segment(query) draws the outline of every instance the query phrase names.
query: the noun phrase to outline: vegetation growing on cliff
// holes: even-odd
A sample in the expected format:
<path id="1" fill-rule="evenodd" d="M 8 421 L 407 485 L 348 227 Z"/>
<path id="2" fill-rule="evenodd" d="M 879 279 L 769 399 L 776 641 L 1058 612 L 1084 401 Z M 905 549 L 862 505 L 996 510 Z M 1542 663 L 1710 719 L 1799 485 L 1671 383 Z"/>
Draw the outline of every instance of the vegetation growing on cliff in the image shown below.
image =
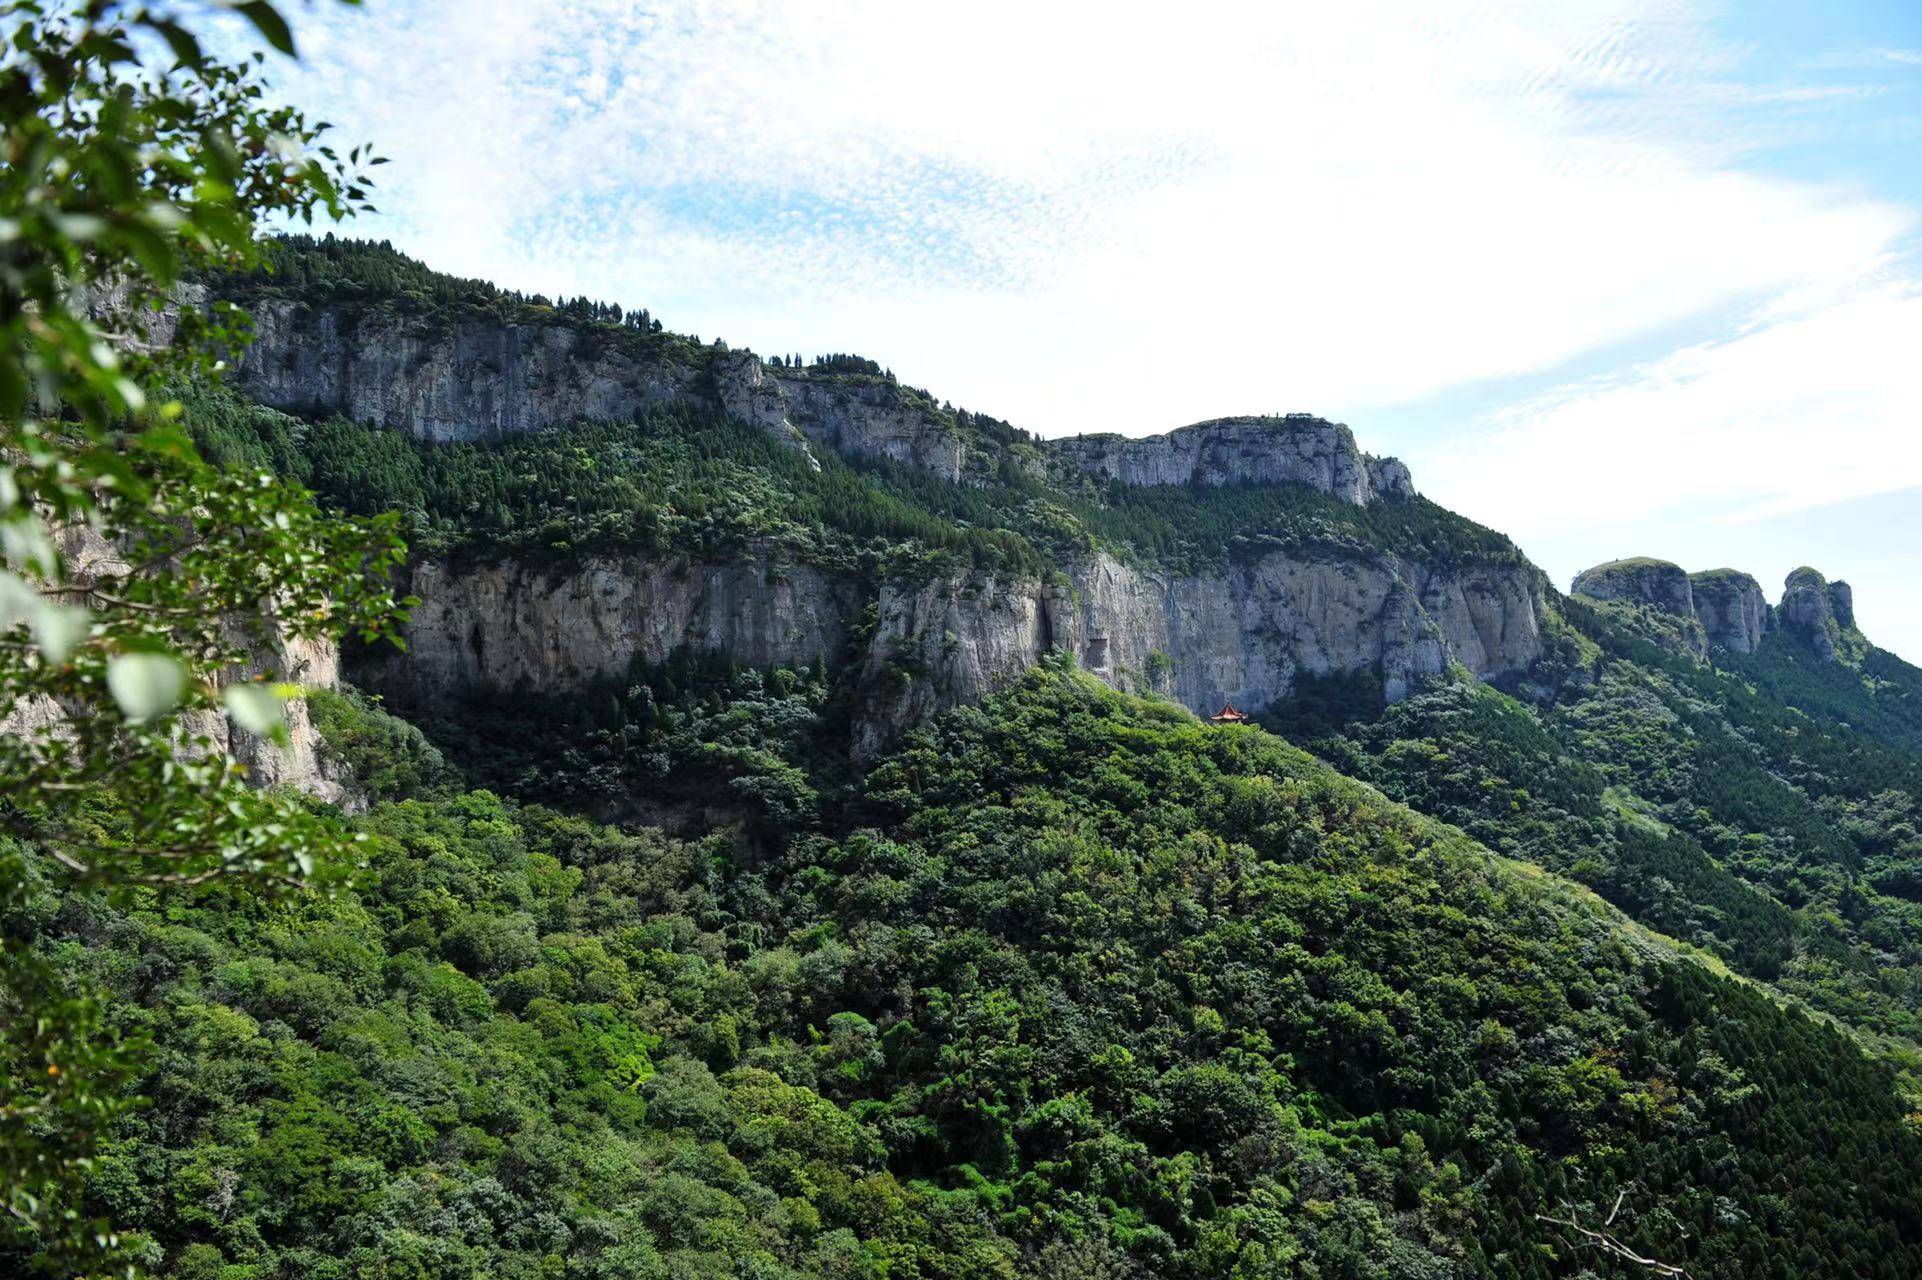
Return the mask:
<path id="1" fill-rule="evenodd" d="M 839 571 L 912 578 L 965 568 L 1047 577 L 1066 560 L 1100 549 L 1143 567 L 1207 573 L 1279 549 L 1370 559 L 1385 551 L 1434 565 L 1525 563 L 1512 541 L 1420 498 L 1356 506 L 1302 485 L 1137 488 L 1092 482 L 1065 489 L 1014 466 L 994 478 L 958 484 L 911 465 L 815 450 L 812 458 L 760 429 L 687 409 L 656 408 L 634 424 L 584 423 L 481 442 L 433 445 L 387 429 L 337 418 L 311 422 L 248 404 L 222 389 L 201 387 L 188 394 L 189 421 L 210 457 L 291 475 L 346 511 L 404 513 L 417 555 L 556 558 L 591 553 L 681 554 L 724 560 L 755 544 L 769 544 L 803 561 Z"/>

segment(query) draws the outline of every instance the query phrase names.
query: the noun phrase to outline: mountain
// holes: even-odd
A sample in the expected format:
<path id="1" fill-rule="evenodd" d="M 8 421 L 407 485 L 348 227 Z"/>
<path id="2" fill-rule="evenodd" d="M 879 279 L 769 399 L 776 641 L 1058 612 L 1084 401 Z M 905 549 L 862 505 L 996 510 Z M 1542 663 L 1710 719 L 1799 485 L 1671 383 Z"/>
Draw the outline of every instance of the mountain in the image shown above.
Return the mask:
<path id="1" fill-rule="evenodd" d="M 256 312 L 257 342 L 242 358 L 235 385 L 260 404 L 322 420 L 299 446 L 272 420 L 227 453 L 292 468 L 327 498 L 356 509 L 402 508 L 422 514 L 415 592 L 423 600 L 406 669 L 377 683 L 419 706 L 476 684 L 561 691 L 693 645 L 748 662 L 859 667 L 856 752 L 867 758 L 937 711 L 977 700 L 1060 647 L 1122 688 L 1164 691 L 1197 711 L 1274 702 L 1304 673 L 1372 670 L 1393 696 L 1458 662 L 1481 677 L 1520 673 L 1543 652 L 1546 581 L 1507 540 L 1420 499 L 1401 464 L 1361 453 L 1349 429 L 1304 415 L 1205 423 L 1146 440 L 1093 437 L 1041 442 L 901 386 L 856 356 L 796 368 L 612 321 L 592 321 L 453 281 L 435 294 L 394 254 L 335 242 L 290 253 L 282 275 L 224 285 Z"/>
<path id="2" fill-rule="evenodd" d="M 1861 635 L 1847 586 L 1800 569 L 1773 606 L 1751 577 L 1639 559 L 1597 566 L 1562 594 L 1504 537 L 1426 501 L 1400 463 L 1364 454 L 1348 428 L 1304 415 L 1205 422 L 1154 437 L 1041 440 L 913 389 L 862 356 L 765 360 L 594 302 L 551 303 L 441 276 L 378 244 L 287 239 L 272 274 L 196 283 L 253 310 L 258 337 L 226 386 L 186 390 L 187 421 L 209 457 L 292 475 L 339 509 L 405 513 L 416 607 L 405 652 L 346 647 L 339 685 L 310 695 L 302 735 L 343 821 L 368 836 L 368 867 L 350 888 L 266 904 L 229 893 L 109 902 L 43 887 L 31 908 L 42 949 L 111 992 L 114 1025 L 157 1042 L 147 1108 L 123 1123 L 92 1180 L 92 1208 L 136 1234 L 164 1276 L 1623 1276 L 1922 1276 L 1922 673 Z M 1228 701 L 1260 725 L 1206 723 Z"/>
<path id="3" fill-rule="evenodd" d="M 833 675 L 832 731 L 858 763 L 877 759 L 909 729 L 1006 686 L 1054 650 L 1123 691 L 1165 695 L 1204 717 L 1231 702 L 1403 799 L 1592 888 L 1636 917 L 1858 1025 L 1911 1038 L 1922 990 L 1914 864 L 1922 790 L 1922 674 L 1859 634 L 1848 587 L 1798 570 L 1774 607 L 1751 576 L 1642 558 L 1596 566 L 1561 597 L 1508 539 L 1421 499 L 1405 466 L 1363 453 L 1349 429 L 1307 415 L 1208 422 L 1139 440 L 1103 435 L 1043 441 L 900 384 L 863 357 L 767 361 L 580 301 L 553 306 L 435 274 L 377 245 L 289 241 L 276 274 L 214 283 L 263 317 L 236 386 L 298 418 L 230 406 L 215 449 L 293 472 L 342 507 L 413 513 L 417 609 L 408 655 L 358 664 L 354 677 L 413 716 L 471 723 L 476 689 L 546 701 L 541 722 L 578 720 L 579 689 L 631 722 L 635 671 L 658 670 L 685 651 Z M 595 774 L 604 816 L 651 770 L 622 747 Z M 491 752 L 519 759 L 528 736 L 488 711 Z M 630 421 L 564 423 L 587 404 Z M 1414 743 L 1453 744 L 1441 763 L 1415 759 Z"/>

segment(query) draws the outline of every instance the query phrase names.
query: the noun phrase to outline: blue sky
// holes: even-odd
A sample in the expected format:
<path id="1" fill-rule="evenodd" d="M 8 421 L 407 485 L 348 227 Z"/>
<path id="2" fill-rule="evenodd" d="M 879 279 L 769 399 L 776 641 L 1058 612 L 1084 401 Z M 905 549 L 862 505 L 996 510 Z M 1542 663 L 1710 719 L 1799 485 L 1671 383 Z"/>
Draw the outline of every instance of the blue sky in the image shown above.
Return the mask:
<path id="1" fill-rule="evenodd" d="M 277 69 L 286 93 L 393 158 L 381 174 L 380 213 L 357 226 L 445 269 L 531 290 L 647 305 L 670 326 L 767 352 L 857 350 L 943 397 L 1043 433 L 1159 431 L 1217 414 L 1306 410 L 1351 423 L 1366 448 L 1408 459 L 1424 493 L 1515 537 L 1562 584 L 1587 563 L 1636 553 L 1755 572 L 1770 592 L 1801 562 L 1854 583 L 1861 624 L 1876 641 L 1922 661 L 1922 5 L 1906 0 L 1724 4 L 1647 0 L 1180 5 L 629 4 L 610 0 L 477 0 L 457 6 L 370 0 L 360 12 L 323 6 L 304 15 L 302 65 Z"/>

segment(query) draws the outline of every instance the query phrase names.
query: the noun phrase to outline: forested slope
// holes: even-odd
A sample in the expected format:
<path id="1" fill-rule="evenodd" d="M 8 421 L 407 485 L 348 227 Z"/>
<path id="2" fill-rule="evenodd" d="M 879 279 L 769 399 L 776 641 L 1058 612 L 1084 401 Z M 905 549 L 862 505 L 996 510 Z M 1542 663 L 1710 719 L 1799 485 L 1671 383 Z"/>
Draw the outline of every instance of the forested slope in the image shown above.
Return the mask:
<path id="1" fill-rule="evenodd" d="M 148 1108 L 123 1125 L 92 1182 L 96 1204 L 145 1237 L 163 1276 L 691 1276 L 1565 1275 L 1630 1273 L 1536 1214 L 1598 1224 L 1621 1195 L 1620 1240 L 1699 1276 L 1901 1276 L 1921 1272 L 1922 1137 L 1890 1071 L 1838 1031 L 1706 970 L 1557 881 L 1527 875 L 1256 729 L 1210 729 L 1175 707 L 1127 698 L 1056 662 L 980 708 L 951 713 L 789 840 L 614 830 L 460 786 L 418 733 L 352 701 L 326 707 L 321 721 L 385 799 L 355 824 L 374 838 L 367 871 L 352 890 L 267 904 L 238 895 L 104 905 L 51 894 L 38 907 L 47 947 L 112 990 L 116 1022 L 159 1043 Z"/>
<path id="2" fill-rule="evenodd" d="M 1914 1040 L 1922 1025 L 1922 900 L 1917 877 L 1922 861 L 1922 672 L 1856 636 L 1857 658 L 1830 661 L 1791 629 L 1770 632 L 1753 654 L 1690 654 L 1650 612 L 1569 597 L 1559 607 L 1573 629 L 1572 657 L 1550 697 L 1525 700 L 1465 681 L 1446 681 L 1390 708 L 1351 697 L 1330 713 L 1312 706 L 1276 708 L 1271 724 L 1416 807 L 1462 826 L 1493 847 L 1571 875 L 1657 928 L 1714 949 L 1737 968 L 1853 1022 Z"/>

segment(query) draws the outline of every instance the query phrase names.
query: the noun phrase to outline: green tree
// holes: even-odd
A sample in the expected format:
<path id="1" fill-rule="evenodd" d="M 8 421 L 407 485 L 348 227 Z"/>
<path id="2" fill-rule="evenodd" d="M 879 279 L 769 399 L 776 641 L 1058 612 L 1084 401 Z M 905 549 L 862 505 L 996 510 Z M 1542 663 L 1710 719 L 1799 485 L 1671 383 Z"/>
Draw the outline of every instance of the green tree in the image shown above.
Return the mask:
<path id="1" fill-rule="evenodd" d="M 269 104 L 259 76 L 265 54 L 230 63 L 206 54 L 180 9 L 107 0 L 18 0 L 0 5 L 6 28 L 0 68 L 0 630 L 0 910 L 0 1161 L 9 1231 L 68 1272 L 99 1269 L 115 1252 L 111 1230 L 80 1221 L 72 1196 L 103 1122 L 128 1104 L 120 1091 L 139 1045 L 102 1038 L 88 993 L 70 990 L 30 953 L 37 879 L 46 870 L 110 892 L 137 885 L 194 885 L 228 877 L 297 885 L 351 853 L 351 839 L 293 798 L 254 791 L 221 747 L 230 732 L 281 736 L 289 650 L 350 631 L 370 640 L 391 633 L 400 612 L 388 585 L 403 550 L 394 518 L 324 519 L 306 491 L 258 472 L 221 471 L 199 458 L 159 388 L 213 373 L 248 334 L 244 314 L 230 305 L 202 306 L 179 290 L 194 271 L 251 267 L 263 221 L 344 217 L 367 207 L 363 172 L 379 160 L 358 148 L 342 158 L 298 110 Z M 286 23 L 271 3 L 227 4 L 280 53 L 295 52 Z"/>

